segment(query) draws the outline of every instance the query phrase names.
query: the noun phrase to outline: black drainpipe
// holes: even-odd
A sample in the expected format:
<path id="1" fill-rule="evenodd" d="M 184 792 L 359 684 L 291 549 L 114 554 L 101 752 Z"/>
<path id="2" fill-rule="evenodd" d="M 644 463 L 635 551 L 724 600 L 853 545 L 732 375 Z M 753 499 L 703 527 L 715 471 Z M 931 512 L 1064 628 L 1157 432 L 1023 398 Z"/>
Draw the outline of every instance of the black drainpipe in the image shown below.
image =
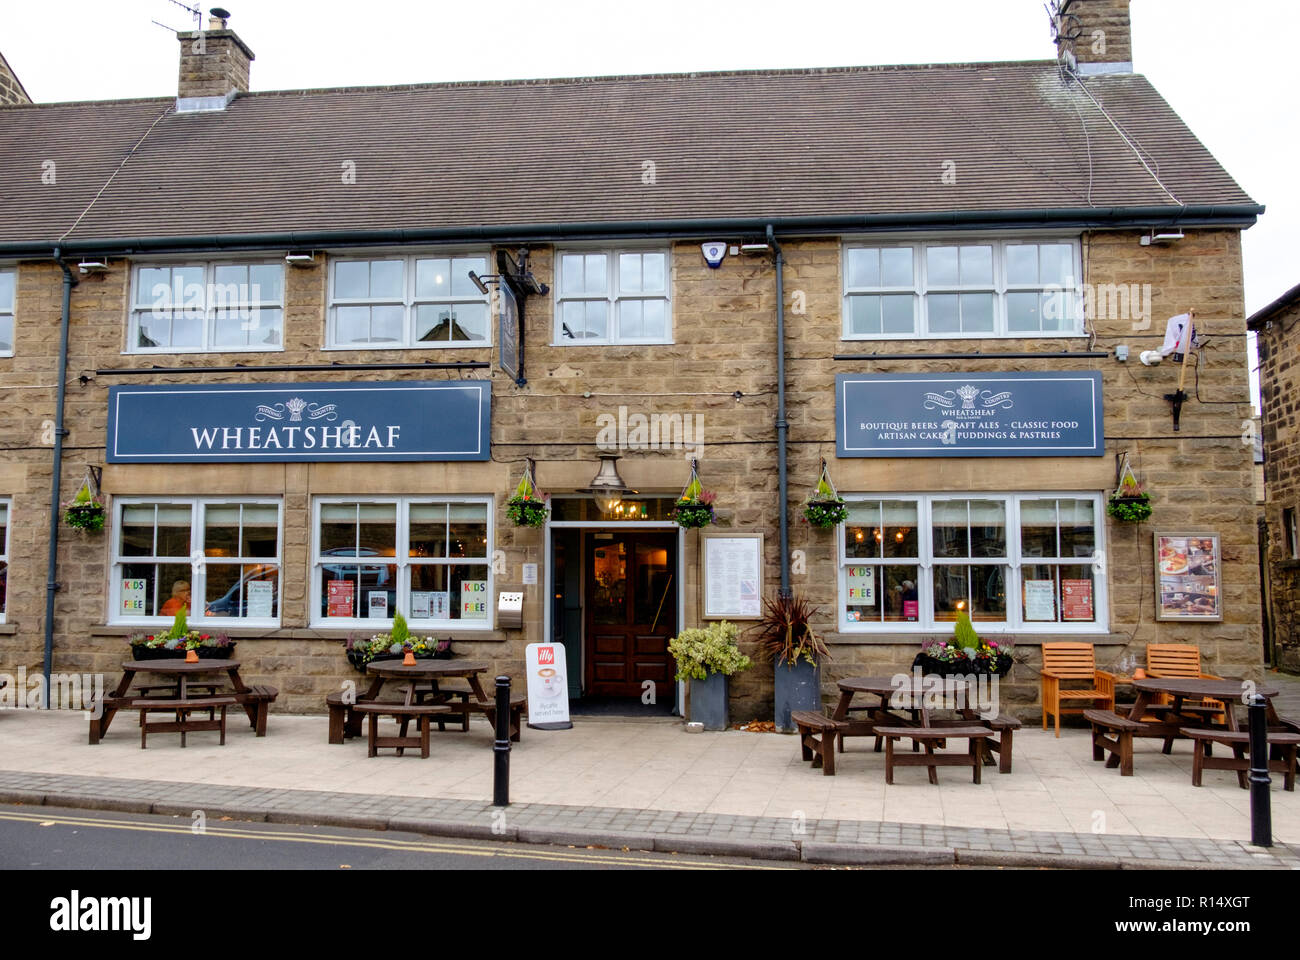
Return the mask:
<path id="1" fill-rule="evenodd" d="M 780 554 L 780 597 L 787 598 L 791 595 L 790 584 L 790 565 L 788 527 L 787 435 L 788 425 L 786 418 L 785 391 L 784 291 L 783 286 L 783 252 L 775 237 L 773 225 L 769 224 L 766 229 L 766 236 L 775 253 L 777 316 L 776 314 L 778 402 L 776 425 L 778 448 L 779 546 Z"/>
<path id="2" fill-rule="evenodd" d="M 77 282 L 62 259 L 60 248 L 54 247 L 53 256 L 63 272 L 60 353 L 58 374 L 49 529 L 49 552 L 47 576 L 43 674 L 44 678 L 44 699 L 47 710 L 51 705 L 49 696 L 51 677 L 54 631 L 55 600 L 59 585 L 57 581 L 57 552 L 61 505 L 60 493 L 63 440 L 66 433 L 64 417 L 67 371 L 71 289 Z"/>

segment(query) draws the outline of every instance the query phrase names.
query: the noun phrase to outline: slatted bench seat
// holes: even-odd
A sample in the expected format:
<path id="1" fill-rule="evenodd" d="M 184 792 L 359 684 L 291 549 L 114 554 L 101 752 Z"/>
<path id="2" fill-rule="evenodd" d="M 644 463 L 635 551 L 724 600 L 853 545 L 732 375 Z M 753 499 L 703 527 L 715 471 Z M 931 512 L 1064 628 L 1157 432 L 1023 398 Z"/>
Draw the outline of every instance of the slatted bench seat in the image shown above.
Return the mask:
<path id="1" fill-rule="evenodd" d="M 835 775 L 835 744 L 841 731 L 848 726 L 847 722 L 837 721 L 813 711 L 793 711 L 790 716 L 797 729 L 800 740 L 801 756 L 804 761 L 810 761 L 813 769 L 821 767 L 825 776 Z"/>
<path id="2" fill-rule="evenodd" d="M 1248 789 L 1247 775 L 1251 764 L 1248 754 L 1250 737 L 1249 731 L 1231 731 L 1215 728 L 1180 728 L 1181 734 L 1194 740 L 1194 754 L 1191 784 L 1196 787 L 1202 786 L 1202 772 L 1208 768 L 1236 771 L 1239 787 Z M 1268 760 L 1268 771 L 1284 774 L 1284 790 L 1294 791 L 1296 774 L 1297 748 L 1300 744 L 1300 734 L 1291 732 L 1270 732 L 1266 735 L 1271 754 L 1278 754 L 1277 758 Z M 1231 747 L 1233 758 L 1211 756 L 1209 747 L 1214 742 Z"/>
<path id="3" fill-rule="evenodd" d="M 351 693 L 345 701 L 345 691 L 336 691 L 327 695 L 326 701 L 329 717 L 328 744 L 341 744 L 345 742 L 345 738 L 359 734 L 359 727 L 353 725 L 359 717 L 354 718 L 352 708 L 355 702 L 355 692 Z"/>
<path id="4" fill-rule="evenodd" d="M 468 696 L 463 703 L 451 703 L 446 706 L 453 712 L 464 711 L 462 715 L 466 721 L 462 728 L 467 730 L 467 722 L 469 713 L 482 713 L 495 730 L 496 718 L 496 710 L 495 701 L 480 702 Z M 513 694 L 510 699 L 509 708 L 509 737 L 512 742 L 521 742 L 522 714 L 526 704 L 526 694 Z"/>
<path id="5" fill-rule="evenodd" d="M 1133 736 L 1144 728 L 1142 723 L 1121 716 L 1111 710 L 1092 709 L 1083 711 L 1083 716 L 1091 726 L 1094 761 L 1106 760 L 1107 768 L 1119 767 L 1121 776 L 1133 776 Z"/>
<path id="6" fill-rule="evenodd" d="M 972 725 L 964 726 L 928 727 L 877 727 L 875 733 L 885 739 L 886 783 L 893 784 L 894 766 L 927 766 L 929 783 L 938 785 L 937 766 L 970 766 L 973 771 L 973 783 L 980 783 L 985 741 L 995 732 L 988 727 Z M 970 739 L 968 753 L 955 753 L 935 754 L 936 743 L 950 739 Z M 894 743 L 901 738 L 909 738 L 924 745 L 925 754 L 895 753 Z"/>
<path id="7" fill-rule="evenodd" d="M 249 687 L 242 693 L 235 695 L 237 700 L 243 705 L 257 737 L 265 737 L 270 704 L 278 698 L 278 688 L 267 685 L 255 685 Z"/>
<path id="8" fill-rule="evenodd" d="M 379 748 L 396 747 L 399 756 L 403 756 L 405 747 L 419 747 L 422 759 L 429 757 L 430 718 L 436 715 L 448 713 L 448 708 L 444 705 L 411 704 L 368 701 L 355 703 L 351 707 L 354 714 L 367 718 L 368 757 L 375 757 Z M 378 723 L 381 716 L 392 716 L 399 724 L 400 728 L 398 736 L 379 737 L 378 732 Z M 414 736 L 407 736 L 408 723 L 413 719 L 417 721 L 419 733 Z"/>
<path id="9" fill-rule="evenodd" d="M 204 697 L 192 699 L 137 699 L 130 705 L 130 709 L 138 709 L 140 713 L 141 743 L 142 750 L 147 747 L 147 735 L 151 732 L 181 732 L 181 747 L 186 747 L 186 735 L 190 732 L 216 730 L 220 732 L 220 744 L 225 745 L 226 715 L 227 707 L 238 703 L 235 697 Z M 163 711 L 174 713 L 175 720 L 149 722 L 148 713 Z M 209 711 L 208 719 L 194 719 L 189 715 L 196 711 Z M 219 717 L 212 716 L 219 711 Z"/>

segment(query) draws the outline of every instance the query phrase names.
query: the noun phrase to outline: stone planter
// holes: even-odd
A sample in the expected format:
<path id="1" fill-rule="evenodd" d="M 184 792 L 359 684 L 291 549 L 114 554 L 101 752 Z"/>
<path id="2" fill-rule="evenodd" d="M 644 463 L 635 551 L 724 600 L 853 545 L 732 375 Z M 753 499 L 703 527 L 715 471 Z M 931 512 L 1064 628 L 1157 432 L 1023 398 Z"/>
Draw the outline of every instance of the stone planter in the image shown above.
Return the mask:
<path id="1" fill-rule="evenodd" d="M 718 673 L 711 673 L 706 680 L 691 679 L 689 717 L 690 721 L 703 723 L 705 730 L 725 730 L 729 727 L 728 700 L 728 679 L 726 675 Z"/>
<path id="2" fill-rule="evenodd" d="M 778 661 L 775 666 L 775 725 L 778 732 L 795 732 L 796 728 L 789 717 L 792 711 L 809 710 L 819 712 L 823 711 L 820 688 L 820 668 L 800 659 L 792 666 Z"/>

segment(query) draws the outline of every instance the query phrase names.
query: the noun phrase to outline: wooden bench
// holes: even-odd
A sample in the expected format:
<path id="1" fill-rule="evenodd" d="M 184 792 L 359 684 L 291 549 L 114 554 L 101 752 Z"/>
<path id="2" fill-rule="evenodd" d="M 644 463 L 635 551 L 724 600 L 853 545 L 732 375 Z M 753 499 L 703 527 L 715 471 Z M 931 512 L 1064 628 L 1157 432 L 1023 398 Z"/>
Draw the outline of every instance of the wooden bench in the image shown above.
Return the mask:
<path id="1" fill-rule="evenodd" d="M 1217 728 L 1180 728 L 1180 734 L 1195 740 L 1192 776 L 1192 785 L 1199 788 L 1202 784 L 1202 772 L 1208 768 L 1236 771 L 1239 787 L 1248 789 L 1247 775 L 1252 761 L 1247 755 L 1250 743 L 1249 731 L 1229 731 Z M 1300 734 L 1289 732 L 1268 732 L 1267 741 L 1270 748 L 1269 771 L 1284 774 L 1284 790 L 1294 791 L 1296 774 L 1297 748 L 1300 744 Z M 1211 756 L 1210 749 L 1211 743 L 1222 743 L 1233 750 L 1233 758 Z"/>
<path id="2" fill-rule="evenodd" d="M 367 718 L 368 757 L 375 757 L 379 748 L 394 747 L 402 757 L 405 747 L 419 747 L 422 759 L 429 756 L 430 721 L 433 716 L 447 713 L 447 707 L 443 705 L 411 704 L 365 701 L 352 704 L 353 713 Z M 379 737 L 378 732 L 378 722 L 381 716 L 392 716 L 399 724 L 400 728 L 398 736 Z M 417 721 L 419 733 L 414 736 L 407 736 L 408 725 L 413 718 Z"/>
<path id="3" fill-rule="evenodd" d="M 1105 760 L 1108 768 L 1119 767 L 1121 776 L 1133 776 L 1133 735 L 1143 729 L 1143 723 L 1123 717 L 1111 710 L 1092 709 L 1083 711 L 1083 716 L 1091 726 L 1093 761 Z M 1110 757 L 1105 756 L 1109 750 Z"/>
<path id="4" fill-rule="evenodd" d="M 278 688 L 267 685 L 255 685 L 249 687 L 242 693 L 234 695 L 237 701 L 243 706 L 249 718 L 250 726 L 254 728 L 256 737 L 265 737 L 270 704 L 275 701 L 278 696 Z"/>
<path id="5" fill-rule="evenodd" d="M 327 695 L 326 702 L 329 714 L 329 721 L 328 744 L 343 744 L 346 737 L 356 735 L 357 729 L 354 725 L 353 707 L 355 703 L 355 692 L 352 692 L 349 699 L 345 701 L 345 692 L 340 690 Z"/>
<path id="6" fill-rule="evenodd" d="M 877 727 L 875 733 L 885 738 L 886 784 L 893 784 L 894 766 L 927 766 L 929 783 L 938 785 L 937 766 L 971 766 L 973 771 L 973 783 L 980 783 L 985 741 L 995 732 L 988 727 L 972 725 L 965 726 L 931 727 Z M 969 751 L 964 753 L 935 754 L 935 744 L 949 739 L 970 739 Z M 895 753 L 894 747 L 896 740 L 907 738 L 924 744 L 925 754 Z"/>
<path id="7" fill-rule="evenodd" d="M 836 721 L 814 711 L 793 711 L 790 716 L 792 721 L 796 726 L 800 742 L 802 760 L 811 762 L 813 768 L 822 767 L 824 775 L 830 776 L 835 774 L 835 748 L 837 739 L 844 728 L 848 726 L 847 722 Z"/>
<path id="8" fill-rule="evenodd" d="M 999 774 L 1010 774 L 1012 770 L 1013 732 L 1021 728 L 1021 722 L 1013 716 L 1001 714 L 994 718 L 988 719 L 981 718 L 980 722 L 990 727 L 994 734 L 985 741 L 987 762 L 992 763 L 992 753 L 998 753 Z"/>
<path id="9" fill-rule="evenodd" d="M 141 748 L 147 748 L 147 735 L 151 732 L 181 732 L 181 747 L 186 747 L 186 736 L 188 732 L 220 730 L 220 745 L 225 745 L 226 717 L 227 707 L 238 703 L 234 697 L 204 697 L 195 699 L 157 699 L 135 700 L 129 708 L 140 710 Z M 148 713 L 165 711 L 175 713 L 175 720 L 149 723 Z M 208 719 L 191 719 L 190 713 L 206 710 L 210 713 Z M 219 717 L 212 716 L 219 711 Z"/>

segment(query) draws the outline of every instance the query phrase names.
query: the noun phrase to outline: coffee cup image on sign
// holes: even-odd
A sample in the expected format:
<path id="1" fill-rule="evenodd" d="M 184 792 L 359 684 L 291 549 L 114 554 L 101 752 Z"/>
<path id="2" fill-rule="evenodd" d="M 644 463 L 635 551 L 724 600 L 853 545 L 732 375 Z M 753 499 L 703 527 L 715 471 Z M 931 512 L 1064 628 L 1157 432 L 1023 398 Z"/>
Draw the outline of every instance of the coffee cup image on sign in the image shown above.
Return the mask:
<path id="1" fill-rule="evenodd" d="M 545 696 L 557 696 L 560 692 L 560 681 L 557 672 L 554 668 L 546 667 L 538 669 L 538 675 L 542 681 L 542 691 Z"/>

